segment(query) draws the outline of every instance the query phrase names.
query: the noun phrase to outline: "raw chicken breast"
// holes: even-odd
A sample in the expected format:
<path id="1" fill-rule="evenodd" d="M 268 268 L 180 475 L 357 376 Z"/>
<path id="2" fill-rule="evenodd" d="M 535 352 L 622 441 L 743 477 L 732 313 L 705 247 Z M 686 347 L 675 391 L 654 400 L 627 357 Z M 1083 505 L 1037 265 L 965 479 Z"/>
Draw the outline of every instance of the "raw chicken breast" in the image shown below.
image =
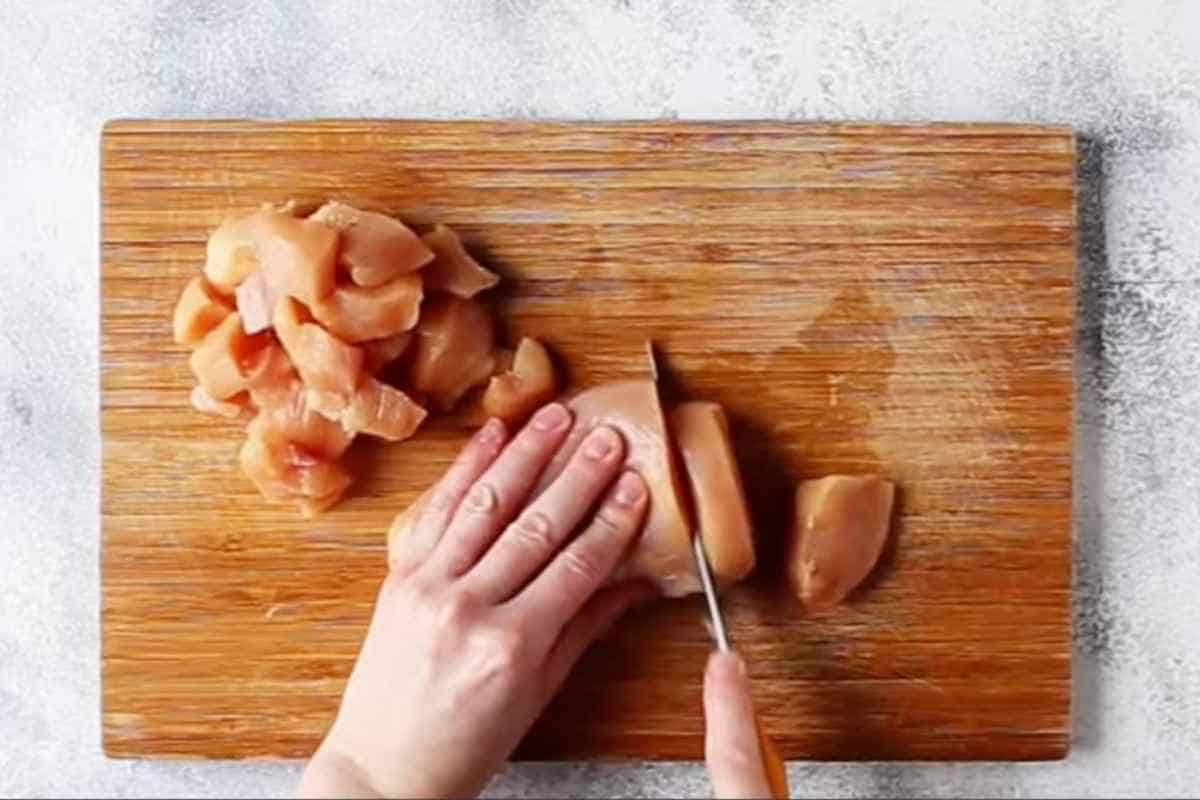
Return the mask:
<path id="1" fill-rule="evenodd" d="M 351 284 L 338 286 L 331 295 L 316 302 L 310 306 L 311 313 L 324 327 L 343 340 L 352 343 L 388 337 L 408 331 L 417 324 L 423 295 L 422 280 L 418 273 L 401 275 L 382 285 L 368 287 Z"/>
<path id="2" fill-rule="evenodd" d="M 574 415 L 573 426 L 564 444 L 545 471 L 535 495 L 560 473 L 587 433 L 600 424 L 610 425 L 623 436 L 626 447 L 625 466 L 637 472 L 646 482 L 651 497 L 643 532 L 630 556 L 614 575 L 614 579 L 641 578 L 654 582 L 664 596 L 675 597 L 701 591 L 691 544 L 692 531 L 656 385 L 647 380 L 602 385 L 582 392 L 567 403 Z"/>
<path id="3" fill-rule="evenodd" d="M 669 413 L 669 426 L 688 478 L 696 519 L 697 534 L 701 536 L 709 563 L 718 583 L 725 587 L 741 580 L 753 570 L 755 563 L 753 528 L 725 413 L 719 404 L 710 402 L 687 402 L 676 407 Z"/>
<path id="4" fill-rule="evenodd" d="M 421 238 L 436 256 L 422 271 L 426 289 L 446 291 L 464 298 L 469 298 L 498 284 L 499 276 L 482 266 L 465 250 L 457 233 L 447 226 L 440 224 Z"/>
<path id="5" fill-rule="evenodd" d="M 449 410 L 471 388 L 487 379 L 492 374 L 494 333 L 492 317 L 478 301 L 447 294 L 437 294 L 429 298 L 424 305 L 416 330 L 416 341 L 413 360 L 410 369 L 410 379 L 414 389 L 431 397 L 436 405 L 443 410 Z"/>
<path id="6" fill-rule="evenodd" d="M 492 377 L 485 390 L 481 401 L 484 414 L 499 417 L 512 426 L 521 422 L 540 406 L 550 401 L 558 392 L 558 381 L 551 358 L 542 343 L 535 339 L 526 337 L 521 339 L 505 371 Z"/>
<path id="7" fill-rule="evenodd" d="M 225 400 L 246 389 L 248 372 L 258 361 L 263 350 L 273 343 L 270 334 L 247 335 L 244 331 L 238 314 L 234 312 L 226 316 L 217 327 L 207 334 L 194 350 L 189 360 L 189 364 L 199 383 L 209 396 L 217 400 Z"/>
<path id="8" fill-rule="evenodd" d="M 329 419 L 338 422 L 345 431 L 374 435 L 389 441 L 398 441 L 412 437 L 428 413 L 401 390 L 366 375 L 360 382 L 356 392 L 347 400 L 336 393 L 326 391 L 308 390 L 308 404 Z"/>
<path id="9" fill-rule="evenodd" d="M 347 398 L 353 394 L 361 372 L 363 354 L 360 349 L 347 344 L 310 321 L 304 307 L 291 297 L 285 297 L 276 307 L 273 317 L 275 332 L 306 386 L 314 390 L 335 392 Z"/>
<path id="10" fill-rule="evenodd" d="M 188 282 L 176 305 L 173 320 L 173 335 L 176 343 L 188 345 L 196 345 L 211 331 L 217 327 L 233 310 L 233 305 L 200 275 Z"/>
<path id="11" fill-rule="evenodd" d="M 339 241 L 339 233 L 336 229 L 312 220 L 294 217 L 290 213 L 264 208 L 252 216 L 253 240 L 264 277 L 278 293 L 292 296 L 311 306 L 334 291 Z"/>
<path id="12" fill-rule="evenodd" d="M 253 229 L 253 214 L 240 217 L 227 219 L 211 234 L 207 242 L 204 275 L 210 283 L 225 295 L 230 296 L 245 279 L 259 268 L 259 261 L 255 248 Z"/>
<path id="13" fill-rule="evenodd" d="M 262 271 L 255 271 L 245 278 L 235 291 L 238 312 L 241 316 L 244 330 L 248 333 L 256 333 L 269 329 L 272 325 L 273 310 L 283 296 L 266 278 Z"/>
<path id="14" fill-rule="evenodd" d="M 434 259 L 434 254 L 418 236 L 400 221 L 384 214 L 361 210 L 339 202 L 328 202 L 312 214 L 310 219 L 340 230 L 342 234 L 341 264 L 355 283 L 361 286 L 372 287 L 387 283 L 400 275 L 418 270 Z"/>
<path id="15" fill-rule="evenodd" d="M 400 358 L 407 352 L 414 338 L 414 334 L 410 331 L 393 336 L 362 342 L 358 346 L 363 350 L 364 356 L 363 368 L 368 374 L 377 375 Z"/>
<path id="16" fill-rule="evenodd" d="M 791 533 L 786 561 L 788 578 L 795 593 L 807 608 L 826 608 L 841 602 L 872 570 L 883 548 L 889 530 L 894 496 L 894 485 L 883 477 L 832 475 L 820 479 L 801 482 L 797 488 L 794 524 Z"/>

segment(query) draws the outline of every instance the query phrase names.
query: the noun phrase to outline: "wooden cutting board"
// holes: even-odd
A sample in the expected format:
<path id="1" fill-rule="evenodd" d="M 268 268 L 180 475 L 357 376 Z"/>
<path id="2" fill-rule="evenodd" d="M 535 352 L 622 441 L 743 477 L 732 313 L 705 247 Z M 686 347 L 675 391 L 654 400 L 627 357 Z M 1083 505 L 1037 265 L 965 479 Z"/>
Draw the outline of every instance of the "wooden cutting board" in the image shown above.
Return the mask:
<path id="1" fill-rule="evenodd" d="M 1068 748 L 1074 141 L 1068 129 L 1031 127 L 652 123 L 626 124 L 335 121 L 307 123 L 137 122 L 110 123 L 102 137 L 103 729 L 105 752 L 117 756 L 298 757 L 309 755 L 329 724 L 385 568 L 384 528 L 449 462 L 469 430 L 468 415 L 441 419 L 404 445 L 355 447 L 362 479 L 347 502 L 314 523 L 262 500 L 234 464 L 240 428 L 191 411 L 186 354 L 170 342 L 170 312 L 182 285 L 202 266 L 206 235 L 224 216 L 267 201 L 339 199 L 392 213 L 419 227 L 442 221 L 462 230 L 471 249 L 506 278 L 496 303 L 509 335 L 533 334 L 552 344 L 576 387 L 640 372 L 643 340 L 657 341 L 678 395 L 720 401 L 730 411 L 761 539 L 759 577 L 728 595 L 731 635 L 749 662 L 766 727 L 788 759 L 1050 759 Z M 701 675 L 709 645 L 698 598 L 662 603 L 632 618 L 592 651 L 521 749 L 522 758 L 702 758 Z M 886 473 L 901 485 L 894 538 L 880 568 L 851 604 L 809 616 L 781 589 L 779 537 L 789 517 L 793 481 L 836 471 Z"/>

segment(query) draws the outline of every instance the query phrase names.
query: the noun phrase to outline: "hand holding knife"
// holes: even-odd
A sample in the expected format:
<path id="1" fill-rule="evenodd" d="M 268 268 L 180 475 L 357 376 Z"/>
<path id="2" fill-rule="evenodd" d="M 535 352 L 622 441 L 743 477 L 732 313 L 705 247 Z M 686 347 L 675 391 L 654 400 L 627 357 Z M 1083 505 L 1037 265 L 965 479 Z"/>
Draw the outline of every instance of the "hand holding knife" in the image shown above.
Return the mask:
<path id="1" fill-rule="evenodd" d="M 705 678 L 706 758 L 717 797 L 769 796 L 773 798 L 787 798 L 788 792 L 785 765 L 773 743 L 763 730 L 754 708 L 744 664 L 733 652 L 730 646 L 711 573 L 699 534 L 693 536 L 693 546 L 698 570 L 708 605 L 712 633 L 717 651 L 710 659 Z M 745 756 L 747 752 L 756 752 L 762 768 L 760 772 L 746 769 Z"/>

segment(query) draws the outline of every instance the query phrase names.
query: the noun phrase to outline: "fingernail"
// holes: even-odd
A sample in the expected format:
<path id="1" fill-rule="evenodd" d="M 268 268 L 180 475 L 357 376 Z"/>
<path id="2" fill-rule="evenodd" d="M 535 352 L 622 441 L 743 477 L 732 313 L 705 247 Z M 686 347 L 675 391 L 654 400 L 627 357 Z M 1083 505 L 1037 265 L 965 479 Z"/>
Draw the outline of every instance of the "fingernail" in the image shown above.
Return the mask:
<path id="1" fill-rule="evenodd" d="M 605 458 L 615 450 L 617 444 L 615 432 L 606 426 L 600 426 L 589 434 L 583 450 L 585 456 L 597 460 Z"/>
<path id="2" fill-rule="evenodd" d="M 497 443 L 503 438 L 504 430 L 504 426 L 501 420 L 497 418 L 490 418 L 481 429 L 478 434 L 478 443 L 490 445 Z"/>
<path id="3" fill-rule="evenodd" d="M 634 472 L 625 472 L 618 481 L 614 495 L 614 499 L 617 504 L 628 506 L 634 506 L 641 502 L 645 494 L 644 481 Z"/>
<path id="4" fill-rule="evenodd" d="M 563 405 L 557 403 L 553 403 L 540 409 L 532 420 L 532 424 L 535 429 L 548 432 L 556 430 L 564 426 L 569 420 L 569 414 Z"/>

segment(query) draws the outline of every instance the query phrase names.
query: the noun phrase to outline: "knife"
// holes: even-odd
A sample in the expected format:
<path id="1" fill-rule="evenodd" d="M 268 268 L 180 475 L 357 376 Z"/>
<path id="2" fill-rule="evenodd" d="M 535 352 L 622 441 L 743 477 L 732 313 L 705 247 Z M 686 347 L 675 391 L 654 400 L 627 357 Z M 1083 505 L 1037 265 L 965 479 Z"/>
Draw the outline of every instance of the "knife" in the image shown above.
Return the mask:
<path id="1" fill-rule="evenodd" d="M 698 533 L 692 536 L 693 547 L 697 568 L 708 606 L 712 636 L 719 652 L 732 652 L 726 630 L 709 564 L 704 549 L 701 537 Z M 776 800 L 789 797 L 785 765 L 773 742 L 765 732 L 756 711 L 754 718 L 759 747 L 765 773 L 772 797 Z"/>
<path id="2" fill-rule="evenodd" d="M 692 541 L 694 556 L 708 606 L 712 633 L 717 649 L 722 652 L 732 652 L 721 612 L 711 570 L 704 548 L 702 538 L 698 532 L 692 532 Z M 765 774 L 773 800 L 780 800 L 789 797 L 785 765 L 773 742 L 765 732 L 755 711 L 754 719 L 757 737 Z M 657 384 L 660 378 L 656 349 L 652 341 L 647 339 L 645 346 L 652 381 Z"/>

